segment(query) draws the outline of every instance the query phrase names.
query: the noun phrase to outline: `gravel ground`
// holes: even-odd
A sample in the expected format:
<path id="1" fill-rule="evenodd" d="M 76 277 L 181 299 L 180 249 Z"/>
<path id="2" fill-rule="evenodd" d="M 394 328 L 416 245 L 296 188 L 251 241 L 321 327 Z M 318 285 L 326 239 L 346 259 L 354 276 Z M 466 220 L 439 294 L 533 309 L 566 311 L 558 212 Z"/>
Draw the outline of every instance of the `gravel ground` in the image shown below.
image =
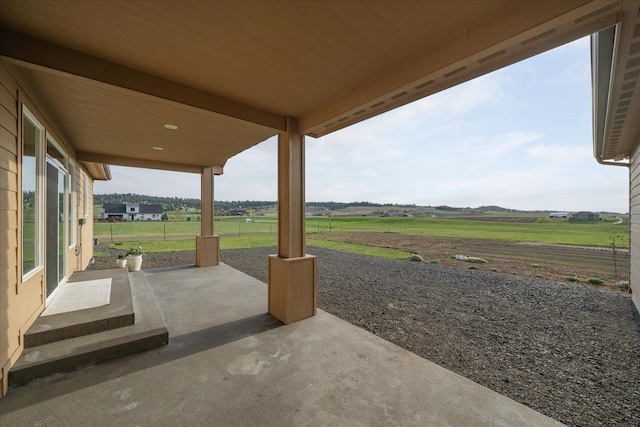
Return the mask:
<path id="1" fill-rule="evenodd" d="M 313 247 L 307 251 L 318 256 L 318 304 L 320 308 L 459 374 L 535 409 L 571 426 L 640 426 L 640 318 L 635 311 L 629 295 L 619 292 L 558 283 L 506 274 L 470 270 L 425 263 L 392 260 L 332 251 Z M 275 248 L 222 250 L 222 261 L 262 281 L 267 282 L 267 255 L 275 253 Z M 192 251 L 146 255 L 143 268 L 194 263 L 196 254 Z M 98 259 L 93 268 L 111 268 L 115 263 L 113 258 Z"/>

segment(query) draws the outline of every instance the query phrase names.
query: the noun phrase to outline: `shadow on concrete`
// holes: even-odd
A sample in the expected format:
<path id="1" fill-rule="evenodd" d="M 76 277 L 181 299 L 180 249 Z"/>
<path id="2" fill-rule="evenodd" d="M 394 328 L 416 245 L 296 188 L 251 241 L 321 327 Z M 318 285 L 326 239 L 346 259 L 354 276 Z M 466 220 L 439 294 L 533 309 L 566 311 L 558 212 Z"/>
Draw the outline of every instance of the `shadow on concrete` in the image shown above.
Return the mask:
<path id="1" fill-rule="evenodd" d="M 72 372 L 53 374 L 47 377 L 35 380 L 23 386 L 19 386 L 11 390 L 8 396 L 0 400 L 0 415 L 6 414 L 16 410 L 62 396 L 105 381 L 110 381 L 129 374 L 167 363 L 218 347 L 283 326 L 279 320 L 267 313 L 263 313 L 223 324 L 181 335 L 171 337 L 167 346 L 136 355 L 97 365 L 86 366 Z M 18 397 L 21 388 L 31 385 L 38 385 L 37 393 L 31 393 L 28 399 Z M 88 369 L 93 370 L 90 383 L 85 380 L 88 376 L 84 374 Z M 60 385 L 64 380 L 64 386 Z"/>

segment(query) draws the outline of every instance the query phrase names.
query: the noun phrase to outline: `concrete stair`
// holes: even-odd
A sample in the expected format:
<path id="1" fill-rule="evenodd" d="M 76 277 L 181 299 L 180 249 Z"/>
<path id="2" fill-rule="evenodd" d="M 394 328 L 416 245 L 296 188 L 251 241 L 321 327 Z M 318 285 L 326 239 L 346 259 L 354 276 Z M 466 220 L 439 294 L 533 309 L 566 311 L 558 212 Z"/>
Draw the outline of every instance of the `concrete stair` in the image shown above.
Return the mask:
<path id="1" fill-rule="evenodd" d="M 25 349 L 20 357 L 9 373 L 9 386 L 14 387 L 54 373 L 69 372 L 80 367 L 99 363 L 135 354 L 168 344 L 168 331 L 158 308 L 151 290 L 142 272 L 127 273 L 127 269 L 114 269 L 82 272 L 75 273 L 72 277 L 71 281 L 84 281 L 112 277 L 111 302 L 105 306 L 42 317 L 38 318 L 24 336 Z"/>

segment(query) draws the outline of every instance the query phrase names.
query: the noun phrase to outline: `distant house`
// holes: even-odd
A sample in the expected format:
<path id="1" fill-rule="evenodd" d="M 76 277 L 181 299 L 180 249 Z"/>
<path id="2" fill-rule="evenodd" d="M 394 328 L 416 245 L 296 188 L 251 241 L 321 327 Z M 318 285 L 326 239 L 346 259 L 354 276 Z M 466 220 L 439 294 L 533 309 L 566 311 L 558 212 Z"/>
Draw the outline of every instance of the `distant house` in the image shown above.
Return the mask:
<path id="1" fill-rule="evenodd" d="M 245 216 L 247 212 L 243 209 L 237 209 L 233 210 L 230 210 L 226 212 L 226 215 L 229 216 Z"/>
<path id="2" fill-rule="evenodd" d="M 598 213 L 590 212 L 582 211 L 584 212 L 580 212 L 574 213 L 571 217 L 570 221 L 599 221 L 600 217 Z"/>
<path id="3" fill-rule="evenodd" d="M 163 212 L 161 205 L 157 205 L 133 203 L 123 203 L 121 204 L 104 204 L 103 209 L 104 207 L 103 219 L 109 220 L 132 221 L 139 221 L 143 220 L 150 221 L 161 221 Z"/>
<path id="4" fill-rule="evenodd" d="M 568 218 L 569 216 L 568 212 L 551 212 L 549 215 L 550 220 L 551 219 L 556 218 Z"/>

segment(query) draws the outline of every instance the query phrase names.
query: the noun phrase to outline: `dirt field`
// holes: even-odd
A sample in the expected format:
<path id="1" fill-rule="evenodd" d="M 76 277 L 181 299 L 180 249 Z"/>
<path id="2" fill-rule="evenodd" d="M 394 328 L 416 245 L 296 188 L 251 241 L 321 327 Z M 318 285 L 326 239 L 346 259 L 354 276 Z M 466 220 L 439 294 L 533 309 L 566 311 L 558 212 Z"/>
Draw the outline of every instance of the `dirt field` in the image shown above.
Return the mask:
<path id="1" fill-rule="evenodd" d="M 494 270 L 529 277 L 542 278 L 558 282 L 569 283 L 566 278 L 570 276 L 577 276 L 584 285 L 588 278 L 596 277 L 605 281 L 604 288 L 619 289 L 615 284 L 619 281 L 629 281 L 629 259 L 628 250 L 618 250 L 614 261 L 613 252 L 607 248 L 593 248 L 564 245 L 553 245 L 481 239 L 459 238 L 388 233 L 363 232 L 325 235 L 314 235 L 315 238 L 372 246 L 400 249 L 419 254 L 427 262 L 437 260 L 440 264 L 462 268 L 474 267 L 479 270 L 490 271 Z M 489 261 L 485 264 L 474 264 L 450 258 L 456 255 L 464 255 L 482 258 Z"/>

